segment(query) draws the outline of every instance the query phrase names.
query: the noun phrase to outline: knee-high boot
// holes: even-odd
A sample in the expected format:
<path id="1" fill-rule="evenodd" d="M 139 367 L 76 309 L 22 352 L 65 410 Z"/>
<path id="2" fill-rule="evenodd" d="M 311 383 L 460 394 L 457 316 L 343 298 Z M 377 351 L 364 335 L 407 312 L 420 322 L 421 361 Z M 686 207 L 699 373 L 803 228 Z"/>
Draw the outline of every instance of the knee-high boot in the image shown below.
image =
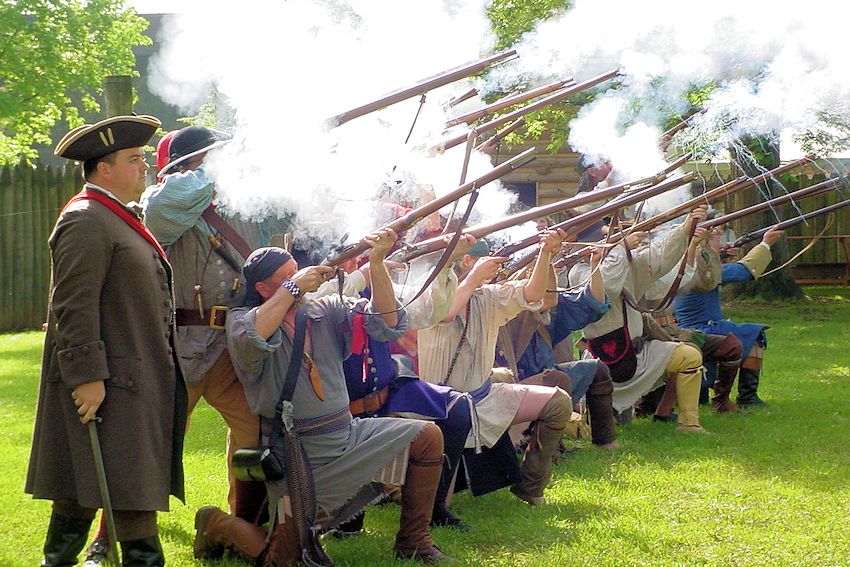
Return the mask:
<path id="1" fill-rule="evenodd" d="M 449 527 L 462 531 L 468 531 L 472 528 L 450 511 L 447 505 L 447 498 L 455 475 L 459 467 L 463 451 L 471 426 L 470 409 L 466 399 L 459 399 L 452 407 L 446 419 L 435 422 L 443 433 L 445 461 L 442 466 L 442 471 L 434 501 L 434 506 L 430 526 Z"/>
<path id="2" fill-rule="evenodd" d="M 434 545 L 429 528 L 437 487 L 442 469 L 443 442 L 441 433 L 435 425 L 428 424 L 411 445 L 407 471 L 402 491 L 400 527 L 397 533 L 394 549 L 396 557 L 405 559 L 414 558 L 426 563 L 453 562 Z"/>
<path id="3" fill-rule="evenodd" d="M 689 431 L 702 432 L 704 431 L 699 422 L 699 395 L 701 384 L 702 372 L 698 369 L 689 371 L 681 372 L 676 375 L 676 386 L 677 402 L 679 410 L 678 425 L 678 430 L 683 431 Z"/>
<path id="4" fill-rule="evenodd" d="M 302 561 L 302 550 L 299 541 L 299 537 L 295 526 L 294 519 L 290 516 L 285 516 L 284 521 L 276 525 L 271 536 L 263 565 L 265 567 L 285 567 L 297 565 Z"/>
<path id="5" fill-rule="evenodd" d="M 742 366 L 739 373 L 738 384 L 738 391 L 737 404 L 740 406 L 763 406 L 767 405 L 758 395 L 758 389 L 760 377 L 760 369 L 748 368 Z"/>
<path id="6" fill-rule="evenodd" d="M 711 407 L 714 412 L 721 413 L 735 412 L 739 411 L 739 407 L 734 403 L 729 398 L 738 370 L 738 365 L 720 362 L 717 367 L 717 376 L 713 385 L 714 395 L 711 401 Z"/>
<path id="7" fill-rule="evenodd" d="M 543 407 L 540 412 L 538 419 L 533 423 L 533 435 L 521 467 L 521 480 L 509 489 L 518 497 L 533 505 L 544 504 L 543 490 L 548 484 L 551 477 L 553 465 L 552 458 L 558 447 L 565 428 L 569 422 L 572 414 L 572 401 L 569 395 L 560 389 L 556 389 L 555 393 Z"/>
<path id="8" fill-rule="evenodd" d="M 586 395 L 588 411 L 591 422 L 591 435 L 593 444 L 600 446 L 609 446 L 615 442 L 616 436 L 612 402 L 613 382 L 609 377 L 606 381 L 594 381 L 589 387 Z"/>
<path id="9" fill-rule="evenodd" d="M 194 557 L 199 558 L 220 558 L 226 548 L 252 563 L 256 563 L 266 546 L 265 531 L 257 525 L 237 517 L 227 514 L 215 506 L 204 506 L 197 511 L 195 518 L 196 537 L 194 544 Z"/>
<path id="10" fill-rule="evenodd" d="M 158 536 L 155 535 L 144 538 L 121 542 L 122 558 L 122 567 L 163 567 L 165 564 L 165 557 Z"/>
<path id="11" fill-rule="evenodd" d="M 234 516 L 256 524 L 261 525 L 268 521 L 268 504 L 266 490 L 264 482 L 256 481 L 247 482 L 234 479 L 234 500 L 232 510 Z"/>
<path id="12" fill-rule="evenodd" d="M 53 512 L 51 516 L 45 542 L 43 548 L 44 558 L 41 564 L 42 567 L 54 567 L 76 565 L 78 556 L 85 544 L 92 521 L 92 519 L 84 519 L 59 515 Z"/>

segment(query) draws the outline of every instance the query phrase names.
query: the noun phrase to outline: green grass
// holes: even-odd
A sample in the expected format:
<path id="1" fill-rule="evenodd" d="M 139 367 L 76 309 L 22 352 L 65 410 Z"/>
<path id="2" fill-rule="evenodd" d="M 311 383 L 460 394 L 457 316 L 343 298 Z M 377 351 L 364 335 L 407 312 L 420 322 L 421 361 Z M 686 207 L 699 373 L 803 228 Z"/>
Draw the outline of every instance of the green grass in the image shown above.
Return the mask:
<path id="1" fill-rule="evenodd" d="M 732 319 L 771 324 L 761 395 L 771 403 L 770 408 L 729 416 L 715 416 L 702 408 L 702 422 L 713 436 L 678 435 L 671 426 L 639 420 L 619 432 L 622 451 L 605 452 L 588 447 L 571 454 L 557 468 L 545 507 L 530 508 L 504 491 L 473 499 L 467 492 L 455 497 L 454 510 L 475 527 L 469 535 L 436 529 L 436 542 L 464 565 L 612 565 L 731 565 L 833 566 L 850 564 L 850 452 L 847 448 L 850 415 L 850 288 L 807 288 L 811 300 L 793 305 L 740 304 L 727 310 Z M 49 504 L 32 500 L 22 492 L 32 428 L 43 334 L 32 332 L 0 336 L 0 456 L 4 465 L 0 485 L 0 566 L 37 565 L 49 513 Z M 207 503 L 225 506 L 224 424 L 211 408 L 201 404 L 193 417 L 185 452 L 188 506 L 173 499 L 171 512 L 160 515 L 160 528 L 169 566 L 196 565 L 191 556 L 193 510 Z M 398 518 L 398 507 L 379 508 L 367 514 L 366 533 L 346 541 L 326 541 L 326 548 L 339 565 L 401 565 L 389 557 Z M 231 558 L 209 565 L 243 565 Z"/>

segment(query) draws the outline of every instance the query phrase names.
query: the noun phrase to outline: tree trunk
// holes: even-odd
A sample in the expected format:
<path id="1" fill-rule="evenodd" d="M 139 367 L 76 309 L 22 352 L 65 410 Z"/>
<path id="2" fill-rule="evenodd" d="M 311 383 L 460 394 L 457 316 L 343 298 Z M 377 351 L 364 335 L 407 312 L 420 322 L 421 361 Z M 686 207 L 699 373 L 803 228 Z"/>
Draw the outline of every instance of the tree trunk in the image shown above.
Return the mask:
<path id="1" fill-rule="evenodd" d="M 731 297 L 760 297 L 766 300 L 795 300 L 804 298 L 804 294 L 793 277 L 789 266 L 770 275 L 754 281 L 743 282 L 731 287 Z M 735 147 L 730 149 L 733 164 L 746 176 L 753 177 L 780 165 L 778 142 L 762 138 L 741 140 L 750 155 L 743 156 L 739 148 Z M 769 198 L 781 195 L 784 191 L 776 180 L 770 180 L 766 183 L 738 193 L 735 197 L 736 209 L 763 201 Z M 769 209 L 767 212 L 750 215 L 739 220 L 735 228 L 739 235 L 775 224 L 777 219 Z M 765 271 L 769 271 L 787 262 L 790 256 L 787 240 L 784 236 L 772 246 L 773 260 Z M 754 165 L 750 156 L 754 156 L 758 163 Z"/>

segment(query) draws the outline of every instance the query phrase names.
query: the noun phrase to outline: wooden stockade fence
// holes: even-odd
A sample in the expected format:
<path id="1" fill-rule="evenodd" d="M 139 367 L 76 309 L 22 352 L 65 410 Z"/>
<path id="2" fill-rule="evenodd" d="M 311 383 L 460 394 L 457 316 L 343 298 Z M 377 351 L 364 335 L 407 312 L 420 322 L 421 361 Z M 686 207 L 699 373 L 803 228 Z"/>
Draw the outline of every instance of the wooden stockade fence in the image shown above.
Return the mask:
<path id="1" fill-rule="evenodd" d="M 0 167 L 0 252 L 2 256 L 0 267 L 0 331 L 6 331 L 40 327 L 46 318 L 50 271 L 49 252 L 47 242 L 53 226 L 63 205 L 80 189 L 82 184 L 81 167 L 71 165 L 59 167 L 38 165 L 34 166 L 22 163 L 13 167 Z"/>

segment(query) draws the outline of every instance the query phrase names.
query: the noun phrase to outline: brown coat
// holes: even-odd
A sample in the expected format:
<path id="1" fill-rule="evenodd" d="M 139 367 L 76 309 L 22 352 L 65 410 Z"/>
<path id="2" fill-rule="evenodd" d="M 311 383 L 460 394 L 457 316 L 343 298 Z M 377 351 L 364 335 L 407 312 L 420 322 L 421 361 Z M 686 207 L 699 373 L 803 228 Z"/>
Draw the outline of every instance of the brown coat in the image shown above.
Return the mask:
<path id="1" fill-rule="evenodd" d="M 106 397 L 97 414 L 104 420 L 98 427 L 112 504 L 118 510 L 168 510 L 169 493 L 183 499 L 182 447 L 186 418 L 186 390 L 173 348 L 173 301 L 170 266 L 143 237 L 102 204 L 90 200 L 73 203 L 60 216 L 49 241 L 52 257 L 51 295 L 33 444 L 25 490 L 36 498 L 77 500 L 83 507 L 98 508 L 101 504 L 87 427 L 80 422 L 71 395 L 72 389 L 83 382 L 105 380 Z"/>

